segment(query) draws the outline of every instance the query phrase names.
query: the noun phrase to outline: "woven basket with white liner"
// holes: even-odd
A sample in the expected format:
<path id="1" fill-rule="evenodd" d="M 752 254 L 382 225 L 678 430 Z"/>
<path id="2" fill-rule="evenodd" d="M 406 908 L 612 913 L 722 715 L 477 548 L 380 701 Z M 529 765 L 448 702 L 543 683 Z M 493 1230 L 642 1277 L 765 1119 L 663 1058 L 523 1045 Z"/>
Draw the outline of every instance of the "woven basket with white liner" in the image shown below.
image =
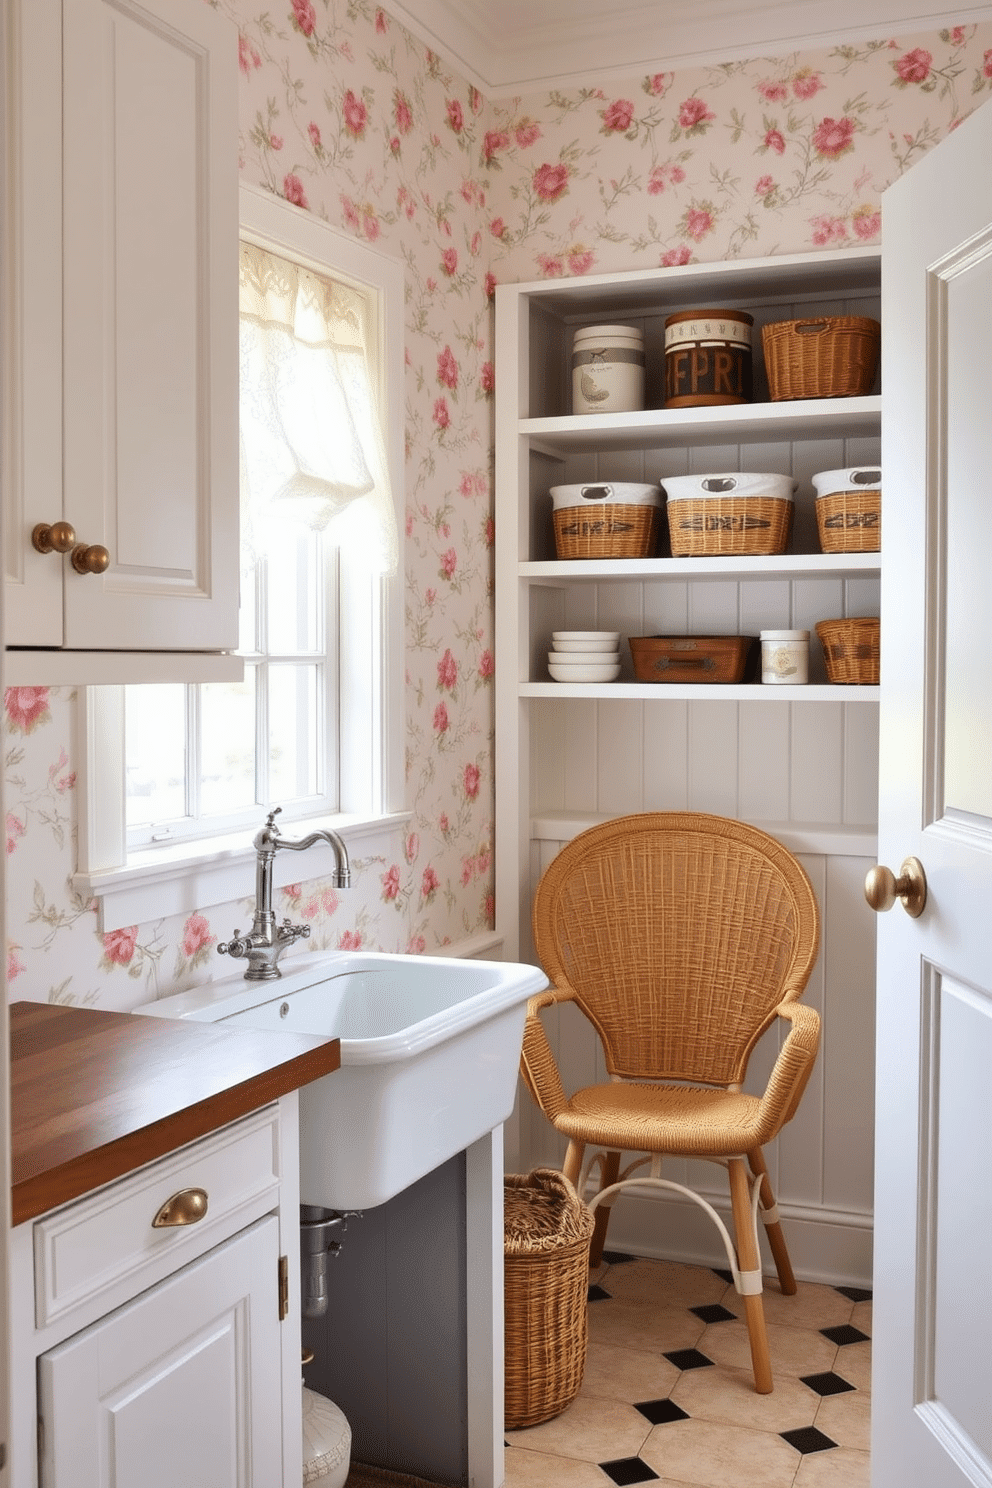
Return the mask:
<path id="1" fill-rule="evenodd" d="M 648 557 L 655 553 L 661 526 L 660 508 L 664 498 L 659 485 L 632 482 L 601 482 L 550 487 L 557 558 L 561 560 L 619 557 Z"/>
<path id="2" fill-rule="evenodd" d="M 817 497 L 815 505 L 821 551 L 827 553 L 844 552 L 879 551 L 881 544 L 881 472 L 879 468 L 866 466 L 816 473 L 812 478 Z"/>
<path id="3" fill-rule="evenodd" d="M 769 473 L 729 472 L 664 478 L 671 548 L 673 557 L 780 554 L 786 550 L 791 532 L 796 482 L 792 477 Z"/>
<path id="4" fill-rule="evenodd" d="M 504 1181 L 505 1371 L 505 1426 L 508 1431 L 530 1426 L 560 1414 L 574 1399 L 582 1383 L 587 1349 L 587 1306 L 589 1251 L 594 1227 L 593 1216 L 564 1175 L 557 1170 L 537 1168 L 528 1175 L 506 1175 Z"/>

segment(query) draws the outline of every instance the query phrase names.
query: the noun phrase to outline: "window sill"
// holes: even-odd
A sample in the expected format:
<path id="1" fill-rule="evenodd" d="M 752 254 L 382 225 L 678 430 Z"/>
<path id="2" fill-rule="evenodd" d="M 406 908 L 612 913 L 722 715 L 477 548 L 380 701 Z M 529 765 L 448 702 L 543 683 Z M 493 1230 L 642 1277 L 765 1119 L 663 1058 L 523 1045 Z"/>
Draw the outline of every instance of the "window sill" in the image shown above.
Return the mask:
<path id="1" fill-rule="evenodd" d="M 102 933 L 254 897 L 254 830 L 200 841 L 180 843 L 133 853 L 123 866 L 73 874 L 72 886 L 81 896 L 98 900 L 98 929 Z M 321 827 L 331 827 L 342 835 L 352 859 L 366 855 L 398 856 L 397 840 L 411 822 L 410 812 L 397 812 L 371 818 L 343 815 L 298 822 L 287 835 L 304 834 Z M 333 851 L 325 844 L 317 844 L 303 857 L 295 853 L 276 854 L 273 866 L 273 888 L 329 875 L 333 867 Z"/>

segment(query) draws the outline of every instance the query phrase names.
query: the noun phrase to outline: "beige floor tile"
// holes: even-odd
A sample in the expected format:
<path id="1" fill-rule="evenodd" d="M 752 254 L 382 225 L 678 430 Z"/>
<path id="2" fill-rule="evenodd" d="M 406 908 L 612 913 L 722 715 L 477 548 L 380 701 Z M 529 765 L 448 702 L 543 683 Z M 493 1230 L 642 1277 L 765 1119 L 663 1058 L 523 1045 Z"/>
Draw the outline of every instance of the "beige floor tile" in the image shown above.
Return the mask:
<path id="1" fill-rule="evenodd" d="M 822 1398 L 813 1424 L 841 1447 L 868 1452 L 870 1445 L 870 1399 L 859 1391 Z"/>
<path id="2" fill-rule="evenodd" d="M 691 1419 L 655 1427 L 639 1454 L 660 1475 L 703 1488 L 791 1488 L 796 1470 L 796 1451 L 777 1435 L 761 1431 L 744 1430 L 719 1423 Z"/>
<path id="3" fill-rule="evenodd" d="M 622 1345 L 599 1342 L 589 1349 L 580 1394 L 599 1396 L 630 1403 L 666 1398 L 679 1377 L 680 1371 L 665 1359 L 659 1350 L 641 1350 Z"/>
<path id="4" fill-rule="evenodd" d="M 866 1395 L 870 1395 L 871 1385 L 871 1342 L 865 1342 L 840 1347 L 837 1352 L 837 1357 L 833 1367 L 836 1373 Z"/>
<path id="5" fill-rule="evenodd" d="M 869 1453 L 840 1449 L 816 1453 L 808 1454 L 803 1457 L 795 1479 L 795 1488 L 870 1488 Z"/>
<path id="6" fill-rule="evenodd" d="M 870 1337 L 872 1333 L 872 1313 L 873 1305 L 872 1301 L 865 1301 L 854 1304 L 851 1319 L 852 1325 L 858 1328 Z"/>
<path id="7" fill-rule="evenodd" d="M 783 1295 L 776 1281 L 766 1285 L 763 1297 L 766 1320 L 770 1324 L 799 1327 L 816 1330 L 850 1322 L 854 1304 L 831 1286 L 802 1282 L 797 1284 L 797 1294 L 790 1296 Z"/>
<path id="8" fill-rule="evenodd" d="M 641 1350 L 654 1349 L 661 1351 L 695 1347 L 706 1329 L 704 1323 L 684 1308 L 672 1309 L 657 1303 L 644 1303 L 635 1299 L 614 1300 L 589 1304 L 589 1337 L 591 1342 L 624 1343 Z"/>
<path id="9" fill-rule="evenodd" d="M 720 1301 L 726 1292 L 728 1283 L 706 1268 L 664 1261 L 640 1260 L 613 1265 L 601 1283 L 618 1300 L 632 1297 L 645 1302 L 656 1301 L 673 1308 L 686 1308 Z"/>
<path id="10" fill-rule="evenodd" d="M 594 1463 L 637 1454 L 651 1429 L 650 1423 L 629 1404 L 593 1396 L 579 1395 L 562 1414 L 547 1422 L 519 1431 L 505 1433 L 508 1446 Z"/>
<path id="11" fill-rule="evenodd" d="M 694 1419 L 702 1419 L 776 1433 L 811 1425 L 820 1400 L 797 1379 L 784 1375 L 776 1379 L 772 1394 L 762 1395 L 756 1394 L 750 1369 L 703 1368 L 685 1371 L 671 1392 L 671 1399 Z"/>
<path id="12" fill-rule="evenodd" d="M 507 1448 L 505 1455 L 505 1488 L 608 1488 L 609 1480 L 598 1467 L 587 1462 L 516 1448 Z"/>
<path id="13" fill-rule="evenodd" d="M 832 1369 L 838 1351 L 836 1346 L 814 1330 L 769 1324 L 767 1330 L 773 1375 L 799 1376 Z M 717 1364 L 739 1369 L 750 1369 L 751 1361 L 747 1330 L 743 1321 L 712 1324 L 707 1327 L 697 1347 Z"/>

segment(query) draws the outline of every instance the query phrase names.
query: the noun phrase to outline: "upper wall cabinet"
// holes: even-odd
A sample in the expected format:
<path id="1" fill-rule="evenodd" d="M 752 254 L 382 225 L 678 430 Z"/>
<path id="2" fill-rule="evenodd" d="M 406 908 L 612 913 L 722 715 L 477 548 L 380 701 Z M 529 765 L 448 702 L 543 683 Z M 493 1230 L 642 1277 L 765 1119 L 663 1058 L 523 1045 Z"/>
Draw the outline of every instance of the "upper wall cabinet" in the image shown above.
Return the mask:
<path id="1" fill-rule="evenodd" d="M 148 680 L 232 674 L 238 641 L 237 270 L 237 39 L 232 24 L 198 0 L 17 0 L 7 11 L 3 452 L 6 646 L 45 650 L 8 653 L 7 682 Z"/>

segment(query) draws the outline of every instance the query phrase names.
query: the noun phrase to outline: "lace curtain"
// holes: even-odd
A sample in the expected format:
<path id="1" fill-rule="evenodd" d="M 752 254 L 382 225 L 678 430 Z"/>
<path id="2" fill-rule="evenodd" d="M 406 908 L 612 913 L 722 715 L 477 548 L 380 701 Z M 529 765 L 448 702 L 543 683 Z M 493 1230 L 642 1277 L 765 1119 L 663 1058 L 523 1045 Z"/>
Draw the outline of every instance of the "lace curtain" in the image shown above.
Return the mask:
<path id="1" fill-rule="evenodd" d="M 249 546 L 264 545 L 266 524 L 292 518 L 320 530 L 335 522 L 334 533 L 341 543 L 358 542 L 364 555 L 379 572 L 394 572 L 397 560 L 397 533 L 374 380 L 369 367 L 368 302 L 359 291 L 284 260 L 252 244 L 242 243 L 240 260 L 241 452 L 242 513 Z"/>

